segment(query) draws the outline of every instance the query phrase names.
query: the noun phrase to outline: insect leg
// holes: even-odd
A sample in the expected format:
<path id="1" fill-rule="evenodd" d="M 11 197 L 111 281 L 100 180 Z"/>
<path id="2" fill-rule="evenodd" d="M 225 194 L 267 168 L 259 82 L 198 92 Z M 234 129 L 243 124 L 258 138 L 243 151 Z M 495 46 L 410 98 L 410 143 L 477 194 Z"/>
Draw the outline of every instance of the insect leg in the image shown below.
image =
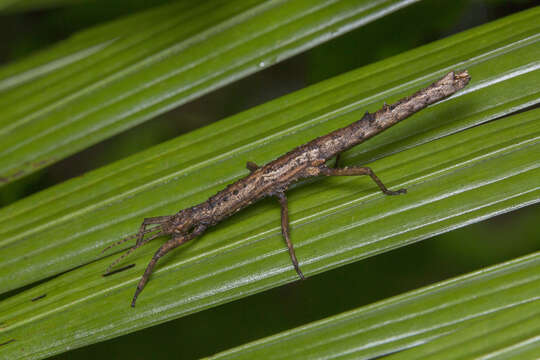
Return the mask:
<path id="1" fill-rule="evenodd" d="M 299 267 L 298 261 L 296 257 L 293 245 L 290 239 L 289 230 L 288 208 L 287 199 L 285 193 L 280 192 L 276 194 L 281 206 L 281 222 L 282 234 L 286 242 L 288 248 L 292 263 L 296 271 L 301 279 L 303 280 L 304 276 L 302 272 Z"/>
<path id="2" fill-rule="evenodd" d="M 139 243 L 139 242 L 130 248 L 126 251 L 119 257 L 112 262 L 107 268 L 106 273 L 109 273 L 114 266 L 119 262 L 138 248 L 144 245 L 150 241 L 154 239 L 163 235 L 165 234 L 162 232 L 158 232 L 150 237 Z M 146 230 L 146 232 L 149 232 L 153 230 L 151 230 Z"/>
<path id="3" fill-rule="evenodd" d="M 388 190 L 382 182 L 369 167 L 357 167 L 335 168 L 329 168 L 325 166 L 320 167 L 321 173 L 319 174 L 329 176 L 345 176 L 366 175 L 370 176 L 372 179 L 378 186 L 384 194 L 389 195 L 396 195 L 406 193 L 406 189 L 400 189 L 395 191 Z"/>
<path id="4" fill-rule="evenodd" d="M 246 168 L 251 172 L 252 172 L 256 171 L 259 167 L 256 163 L 249 161 L 246 164 Z"/>
<path id="5" fill-rule="evenodd" d="M 160 224 L 164 223 L 169 220 L 172 216 L 157 216 L 159 217 L 155 217 L 145 218 L 141 224 L 139 231 L 137 234 L 137 240 L 136 245 L 139 246 L 143 242 L 144 234 L 148 233 L 149 231 L 145 229 L 149 225 L 156 224 Z M 156 228 L 153 228 L 149 230 L 152 231 Z"/>
<path id="6" fill-rule="evenodd" d="M 131 307 L 135 307 L 135 304 L 138 296 L 145 286 L 148 281 L 151 274 L 158 260 L 164 255 L 182 244 L 187 242 L 197 236 L 201 234 L 206 228 L 203 226 L 197 226 L 190 234 L 177 237 L 174 237 L 161 246 L 156 252 L 148 264 L 146 269 L 137 286 L 136 291 L 132 300 Z"/>
<path id="7" fill-rule="evenodd" d="M 341 153 L 338 153 L 335 158 L 334 168 L 338 168 L 339 166 Z"/>
<path id="8" fill-rule="evenodd" d="M 159 224 L 163 223 L 171 218 L 173 216 L 158 216 L 160 217 L 146 218 L 144 219 L 137 234 L 130 235 L 108 246 L 102 250 L 102 254 L 103 253 L 111 248 L 119 245 L 125 242 L 136 238 L 137 240 L 136 244 L 138 248 L 143 241 L 144 235 L 151 232 L 158 230 L 157 226 L 151 229 L 146 229 L 146 226 L 150 224 Z"/>

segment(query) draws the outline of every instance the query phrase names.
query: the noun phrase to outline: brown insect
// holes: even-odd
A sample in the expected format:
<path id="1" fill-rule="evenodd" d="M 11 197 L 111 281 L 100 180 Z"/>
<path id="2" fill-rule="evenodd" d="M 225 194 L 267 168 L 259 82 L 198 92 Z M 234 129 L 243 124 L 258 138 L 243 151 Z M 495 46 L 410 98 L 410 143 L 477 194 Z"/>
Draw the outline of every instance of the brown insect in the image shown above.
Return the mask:
<path id="1" fill-rule="evenodd" d="M 175 248 L 202 234 L 205 230 L 251 204 L 267 196 L 275 196 L 281 204 L 281 222 L 282 234 L 286 242 L 293 265 L 300 278 L 305 279 L 299 266 L 289 234 L 288 207 L 285 193 L 290 185 L 299 179 L 317 176 L 340 176 L 369 175 L 385 195 L 395 195 L 405 193 L 405 189 L 394 191 L 388 190 L 371 169 L 367 167 L 354 167 L 336 168 L 340 153 L 358 144 L 428 106 L 453 94 L 467 85 L 471 78 L 467 71 L 449 73 L 439 80 L 411 96 L 402 99 L 391 105 L 387 105 L 373 114 L 366 112 L 361 119 L 347 126 L 315 139 L 294 149 L 288 153 L 261 167 L 252 162 L 246 163 L 250 174 L 230 185 L 201 204 L 184 209 L 173 215 L 147 218 L 142 222 L 139 232 L 108 247 L 104 251 L 111 247 L 136 238 L 136 244 L 128 250 L 107 268 L 107 274 L 115 264 L 131 252 L 152 240 L 166 234 L 173 237 L 162 245 L 153 256 L 139 282 L 131 304 L 134 308 L 138 296 L 146 284 L 158 260 L 164 255 Z M 336 167 L 330 168 L 324 163 L 336 156 Z"/>

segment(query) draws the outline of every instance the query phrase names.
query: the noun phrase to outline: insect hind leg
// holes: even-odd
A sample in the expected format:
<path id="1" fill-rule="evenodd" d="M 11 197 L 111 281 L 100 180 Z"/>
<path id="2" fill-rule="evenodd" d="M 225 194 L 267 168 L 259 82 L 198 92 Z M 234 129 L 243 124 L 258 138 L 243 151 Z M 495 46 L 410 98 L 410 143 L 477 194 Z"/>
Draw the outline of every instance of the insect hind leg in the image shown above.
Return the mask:
<path id="1" fill-rule="evenodd" d="M 342 168 L 330 168 L 326 166 L 320 166 L 320 174 L 327 176 L 347 176 L 368 175 L 377 185 L 384 194 L 389 195 L 396 195 L 403 194 L 407 192 L 407 190 L 403 188 L 396 191 L 392 191 L 387 188 L 373 171 L 368 167 L 355 167 L 357 166 Z"/>

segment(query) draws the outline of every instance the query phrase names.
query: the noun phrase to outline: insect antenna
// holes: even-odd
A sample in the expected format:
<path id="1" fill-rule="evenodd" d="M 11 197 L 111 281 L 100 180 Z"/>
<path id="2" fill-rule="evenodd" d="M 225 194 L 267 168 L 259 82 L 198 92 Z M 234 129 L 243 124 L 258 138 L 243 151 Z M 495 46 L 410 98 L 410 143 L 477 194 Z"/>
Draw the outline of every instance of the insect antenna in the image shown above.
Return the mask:
<path id="1" fill-rule="evenodd" d="M 150 232 L 152 232 L 156 230 L 155 226 L 154 228 L 150 229 L 147 229 L 139 233 L 130 235 L 104 248 L 101 252 L 102 254 L 108 250 L 121 244 L 128 241 L 136 238 L 141 235 L 145 236 L 144 235 Z"/>
<path id="2" fill-rule="evenodd" d="M 165 234 L 164 232 L 160 230 L 160 231 L 146 239 L 136 244 L 123 253 L 123 254 L 111 263 L 107 268 L 106 273 L 109 273 L 114 266 L 119 262 L 130 254 L 138 248 L 144 245 L 150 241 Z M 155 228 L 147 230 L 146 230 L 141 234 L 146 234 L 153 231 L 158 230 Z M 132 238 L 136 237 L 136 235 L 134 236 L 130 236 L 127 238 Z"/>
<path id="3" fill-rule="evenodd" d="M 136 238 L 138 234 L 134 234 L 129 236 L 128 236 L 106 247 L 101 251 L 101 254 L 105 253 L 105 252 L 114 247 L 132 239 Z"/>

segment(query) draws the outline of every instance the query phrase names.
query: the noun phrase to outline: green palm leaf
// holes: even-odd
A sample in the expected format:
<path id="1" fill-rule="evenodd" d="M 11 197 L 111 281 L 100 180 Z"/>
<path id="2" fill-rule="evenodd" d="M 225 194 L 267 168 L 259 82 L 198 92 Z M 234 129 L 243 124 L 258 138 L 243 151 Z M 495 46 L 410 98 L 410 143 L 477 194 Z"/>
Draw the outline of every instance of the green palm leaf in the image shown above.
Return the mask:
<path id="1" fill-rule="evenodd" d="M 387 359 L 461 359 L 466 358 L 535 359 L 540 346 L 539 331 L 540 302 L 538 298 L 540 285 L 540 252 L 534 254 L 398 296 L 387 300 L 294 329 L 215 355 L 211 359 L 312 359 L 316 358 L 335 359 L 370 359 L 383 356 Z"/>
<path id="2" fill-rule="evenodd" d="M 296 280 L 280 234 L 278 205 L 271 199 L 259 203 L 215 227 L 204 236 L 163 258 L 135 309 L 128 307 L 136 281 L 159 243 L 157 239 L 120 265 L 137 264 L 132 268 L 105 278 L 101 276 L 112 257 L 102 258 L 100 249 L 135 231 L 143 217 L 169 214 L 201 201 L 248 172 L 243 168 L 247 160 L 264 163 L 308 140 L 354 121 L 366 110 L 374 110 L 420 88 L 451 69 L 469 69 L 473 79 L 468 88 L 452 98 L 431 107 L 345 154 L 345 164 L 369 164 L 390 187 L 408 187 L 408 195 L 391 198 L 382 196 L 366 178 L 331 178 L 301 184 L 289 192 L 292 236 L 303 271 L 308 276 L 539 201 L 539 110 L 529 110 L 517 115 L 503 116 L 538 103 L 539 59 L 537 8 L 482 26 L 318 84 L 185 135 L 22 200 L 0 211 L 2 293 L 69 270 L 73 270 L 1 301 L 0 310 L 0 357 L 43 357 L 141 329 Z"/>
<path id="3" fill-rule="evenodd" d="M 2 113 L 0 120 L 0 185 L 17 179 L 201 95 L 291 56 L 409 4 L 415 1 L 397 0 L 375 1 L 371 0 L 307 1 L 220 0 L 209 2 L 177 2 L 83 32 L 49 50 L 12 65 L 0 69 L 0 106 Z"/>
<path id="4" fill-rule="evenodd" d="M 0 11 L 14 12 L 19 11 L 23 11 L 33 9 L 39 9 L 56 6 L 67 5 L 71 5 L 86 2 L 89 0 L 0 0 Z"/>

